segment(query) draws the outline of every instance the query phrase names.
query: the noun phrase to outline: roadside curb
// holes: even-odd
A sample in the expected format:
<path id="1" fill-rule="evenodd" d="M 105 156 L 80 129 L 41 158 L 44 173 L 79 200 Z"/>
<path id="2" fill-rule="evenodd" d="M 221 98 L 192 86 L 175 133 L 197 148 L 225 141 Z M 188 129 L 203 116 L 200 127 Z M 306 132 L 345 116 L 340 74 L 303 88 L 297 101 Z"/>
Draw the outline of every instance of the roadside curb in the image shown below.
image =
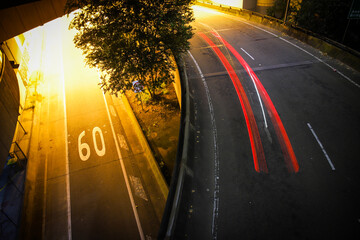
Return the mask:
<path id="1" fill-rule="evenodd" d="M 164 177 L 160 170 L 160 169 L 152 152 L 148 142 L 140 126 L 131 106 L 127 98 L 123 93 L 121 96 L 121 100 L 123 101 L 126 111 L 127 112 L 132 124 L 134 128 L 134 130 L 140 142 L 141 146 L 144 151 L 144 154 L 150 167 L 153 174 L 158 184 L 164 199 L 167 199 L 169 189 Z"/>

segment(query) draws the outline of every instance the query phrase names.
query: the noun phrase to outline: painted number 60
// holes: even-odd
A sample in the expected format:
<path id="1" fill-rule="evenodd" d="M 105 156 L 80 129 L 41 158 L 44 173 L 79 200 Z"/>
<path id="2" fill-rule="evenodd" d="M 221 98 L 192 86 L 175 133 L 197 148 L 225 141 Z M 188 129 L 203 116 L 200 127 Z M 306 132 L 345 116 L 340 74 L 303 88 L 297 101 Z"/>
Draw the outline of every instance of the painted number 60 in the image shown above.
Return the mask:
<path id="1" fill-rule="evenodd" d="M 96 154 L 101 157 L 105 155 L 105 145 L 103 135 L 101 129 L 98 127 L 94 127 L 92 131 L 92 132 L 94 147 Z M 82 143 L 81 141 L 82 139 L 85 135 L 85 131 L 81 132 L 78 138 L 78 146 L 80 159 L 83 161 L 87 161 L 89 159 L 90 155 L 90 146 L 86 143 Z M 100 137 L 101 143 L 101 149 L 99 148 L 96 137 L 96 133 L 98 133 Z M 85 155 L 84 153 L 85 151 Z"/>

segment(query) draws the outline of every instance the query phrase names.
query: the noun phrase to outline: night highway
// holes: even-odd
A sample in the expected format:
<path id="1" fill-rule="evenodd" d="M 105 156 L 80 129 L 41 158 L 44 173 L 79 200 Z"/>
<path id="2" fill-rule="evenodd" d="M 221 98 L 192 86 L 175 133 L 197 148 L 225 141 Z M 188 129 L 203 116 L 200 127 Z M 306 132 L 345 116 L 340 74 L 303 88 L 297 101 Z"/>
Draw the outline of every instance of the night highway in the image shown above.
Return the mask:
<path id="1" fill-rule="evenodd" d="M 358 153 L 360 145 L 360 73 L 349 68 L 337 61 L 323 55 L 319 51 L 286 36 L 281 33 L 236 17 L 195 6 L 195 34 L 191 41 L 191 49 L 185 57 L 186 69 L 189 82 L 194 132 L 191 141 L 180 206 L 173 234 L 174 239 L 360 239 L 360 187 L 360 163 Z"/>

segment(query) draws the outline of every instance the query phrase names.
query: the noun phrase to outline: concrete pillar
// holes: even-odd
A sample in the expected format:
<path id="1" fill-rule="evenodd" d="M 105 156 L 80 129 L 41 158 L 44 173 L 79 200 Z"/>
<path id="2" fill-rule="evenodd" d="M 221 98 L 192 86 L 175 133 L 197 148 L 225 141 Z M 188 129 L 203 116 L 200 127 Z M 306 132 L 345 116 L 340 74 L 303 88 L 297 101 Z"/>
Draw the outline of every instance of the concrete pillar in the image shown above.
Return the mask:
<path id="1" fill-rule="evenodd" d="M 257 0 L 257 6 L 256 11 L 262 14 L 266 15 L 266 10 L 270 7 L 274 5 L 275 1 L 276 0 Z"/>

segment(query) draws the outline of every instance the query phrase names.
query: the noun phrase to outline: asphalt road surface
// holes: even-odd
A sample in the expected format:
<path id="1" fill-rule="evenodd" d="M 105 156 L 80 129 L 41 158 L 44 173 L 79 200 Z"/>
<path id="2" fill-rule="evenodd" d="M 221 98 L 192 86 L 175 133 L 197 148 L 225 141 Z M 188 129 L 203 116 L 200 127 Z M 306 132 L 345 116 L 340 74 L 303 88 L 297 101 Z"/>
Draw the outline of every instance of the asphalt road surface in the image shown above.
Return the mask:
<path id="1" fill-rule="evenodd" d="M 191 48 L 185 58 L 187 73 L 190 85 L 195 134 L 193 135 L 181 203 L 174 233 L 175 239 L 360 239 L 360 160 L 359 156 L 360 142 L 360 73 L 322 54 L 313 48 L 266 27 L 200 7 L 195 7 L 195 35 L 191 40 Z"/>
<path id="2" fill-rule="evenodd" d="M 68 31 L 69 20 L 65 16 L 47 24 L 44 28 L 42 61 L 43 81 L 38 88 L 43 98 L 38 109 L 38 122 L 33 123 L 38 131 L 34 138 L 28 179 L 34 179 L 34 182 L 28 181 L 29 192 L 26 197 L 25 220 L 21 237 L 27 239 L 156 239 L 165 201 L 158 188 L 144 157 L 144 151 L 134 133 L 123 104 L 118 98 L 103 94 L 98 85 L 100 80 L 97 70 L 86 67 L 81 50 L 75 48 L 73 43 L 74 31 Z"/>

